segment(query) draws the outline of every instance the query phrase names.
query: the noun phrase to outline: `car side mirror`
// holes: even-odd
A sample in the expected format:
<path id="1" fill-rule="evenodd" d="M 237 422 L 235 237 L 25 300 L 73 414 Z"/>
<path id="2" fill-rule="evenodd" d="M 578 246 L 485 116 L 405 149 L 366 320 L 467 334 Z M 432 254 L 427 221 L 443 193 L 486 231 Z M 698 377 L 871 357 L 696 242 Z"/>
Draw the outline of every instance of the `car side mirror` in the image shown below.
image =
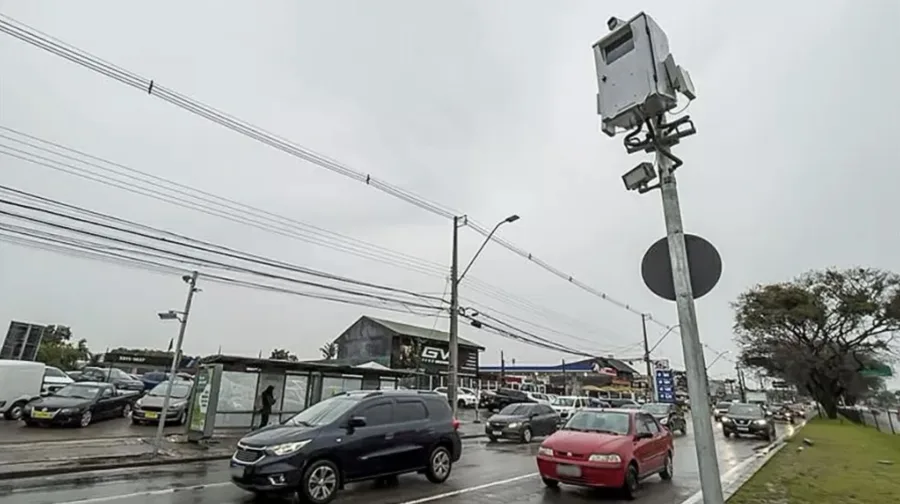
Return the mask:
<path id="1" fill-rule="evenodd" d="M 636 441 L 637 441 L 645 439 L 649 439 L 653 437 L 652 433 L 646 432 L 642 432 L 635 434 L 634 439 Z"/>
<path id="2" fill-rule="evenodd" d="M 348 428 L 357 428 L 366 426 L 366 418 L 362 416 L 354 416 L 349 419 L 348 424 Z"/>

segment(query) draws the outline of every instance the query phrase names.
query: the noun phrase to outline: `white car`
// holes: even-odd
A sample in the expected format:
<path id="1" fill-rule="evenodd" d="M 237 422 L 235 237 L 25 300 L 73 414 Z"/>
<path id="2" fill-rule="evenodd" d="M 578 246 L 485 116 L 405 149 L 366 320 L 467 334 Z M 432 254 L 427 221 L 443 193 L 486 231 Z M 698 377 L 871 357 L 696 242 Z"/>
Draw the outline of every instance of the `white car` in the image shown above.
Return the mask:
<path id="1" fill-rule="evenodd" d="M 50 366 L 45 366 L 42 385 L 42 393 L 52 393 L 74 382 L 72 378 L 60 369 Z"/>
<path id="2" fill-rule="evenodd" d="M 551 406 L 552 401 L 548 395 L 536 392 L 526 392 L 526 396 L 533 401 L 540 404 Z"/>
<path id="3" fill-rule="evenodd" d="M 564 419 L 569 418 L 570 415 L 576 411 L 589 406 L 588 398 L 584 397 L 566 396 L 559 396 L 550 406 L 561 415 L 559 416 Z"/>
<path id="4" fill-rule="evenodd" d="M 478 401 L 478 395 L 471 389 L 460 387 L 457 391 L 457 405 L 460 407 L 475 407 Z M 448 392 L 447 387 L 439 387 L 434 389 L 435 392 L 444 396 L 447 397 Z"/>

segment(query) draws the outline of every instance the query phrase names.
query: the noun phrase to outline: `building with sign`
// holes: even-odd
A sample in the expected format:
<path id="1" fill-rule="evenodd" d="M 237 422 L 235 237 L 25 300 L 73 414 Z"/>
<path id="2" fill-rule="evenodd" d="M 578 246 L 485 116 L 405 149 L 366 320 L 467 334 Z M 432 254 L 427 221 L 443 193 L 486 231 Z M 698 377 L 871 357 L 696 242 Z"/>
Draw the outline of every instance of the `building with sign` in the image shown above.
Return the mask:
<path id="1" fill-rule="evenodd" d="M 419 382 L 412 385 L 418 388 L 432 388 L 445 385 L 449 362 L 449 334 L 443 331 L 367 316 L 363 316 L 348 328 L 333 341 L 337 347 L 337 362 L 353 366 L 366 363 L 374 362 L 395 370 L 417 370 L 425 374 L 417 378 Z M 479 370 L 479 352 L 485 348 L 472 341 L 460 337 L 458 367 L 461 383 L 465 386 L 473 386 Z"/>
<path id="2" fill-rule="evenodd" d="M 16 321 L 11 321 L 5 338 L 2 347 L 0 347 L 0 359 L 22 360 L 35 361 L 41 342 L 44 329 L 43 325 L 34 324 Z"/>

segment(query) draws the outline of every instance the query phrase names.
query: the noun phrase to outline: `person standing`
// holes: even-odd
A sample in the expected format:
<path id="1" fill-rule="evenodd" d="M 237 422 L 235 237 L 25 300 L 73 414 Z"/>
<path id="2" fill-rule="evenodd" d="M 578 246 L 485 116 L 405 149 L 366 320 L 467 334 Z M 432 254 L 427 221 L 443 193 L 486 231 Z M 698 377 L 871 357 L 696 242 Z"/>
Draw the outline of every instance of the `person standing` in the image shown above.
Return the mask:
<path id="1" fill-rule="evenodd" d="M 261 400 L 260 417 L 261 417 L 260 424 L 260 429 L 268 425 L 270 414 L 271 416 L 272 409 L 275 403 L 274 386 L 270 385 L 262 392 L 260 400 Z"/>

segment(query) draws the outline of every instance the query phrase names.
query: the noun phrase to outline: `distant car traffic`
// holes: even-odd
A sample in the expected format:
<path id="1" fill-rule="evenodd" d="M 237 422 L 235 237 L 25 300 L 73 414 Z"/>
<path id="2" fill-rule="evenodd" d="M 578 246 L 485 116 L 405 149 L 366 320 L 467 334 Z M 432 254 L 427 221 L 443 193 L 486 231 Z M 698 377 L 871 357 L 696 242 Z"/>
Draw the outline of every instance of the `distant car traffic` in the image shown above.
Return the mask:
<path id="1" fill-rule="evenodd" d="M 549 487 L 556 487 L 561 483 L 587 487 L 621 489 L 627 498 L 633 498 L 641 480 L 657 474 L 664 480 L 671 480 L 674 473 L 674 446 L 671 432 L 659 425 L 651 415 L 639 411 L 608 409 L 583 409 L 574 413 L 562 428 L 542 443 L 537 453 L 537 465 L 544 484 Z"/>
<path id="2" fill-rule="evenodd" d="M 681 432 L 684 436 L 687 432 L 687 428 L 685 416 L 680 413 L 676 405 L 669 403 L 646 403 L 640 406 L 640 411 L 652 415 L 657 421 L 661 425 L 673 432 Z"/>
<path id="3" fill-rule="evenodd" d="M 46 366 L 44 370 L 42 389 L 42 394 L 48 394 L 56 391 L 74 382 L 75 380 L 58 368 L 51 366 Z"/>
<path id="4" fill-rule="evenodd" d="M 489 396 L 489 402 L 485 403 L 485 408 L 490 412 L 498 412 L 510 404 L 521 403 L 532 403 L 536 402 L 528 396 L 526 392 L 518 390 L 506 388 L 502 388 L 494 391 L 493 395 Z"/>
<path id="5" fill-rule="evenodd" d="M 159 423 L 165 397 L 170 382 L 164 381 L 154 387 L 134 404 L 131 418 L 133 424 Z M 184 424 L 188 415 L 188 407 L 193 385 L 192 381 L 176 380 L 173 384 L 165 422 L 167 424 L 171 422 L 180 425 Z"/>
<path id="6" fill-rule="evenodd" d="M 27 426 L 72 425 L 86 427 L 96 420 L 130 416 L 133 404 L 137 397 L 135 393 L 118 394 L 113 385 L 107 383 L 79 382 L 68 385 L 48 396 L 33 400 L 25 405 L 22 418 Z"/>
<path id="7" fill-rule="evenodd" d="M 109 383 L 114 385 L 117 390 L 122 391 L 129 391 L 142 392 L 144 389 L 144 383 L 121 370 L 116 368 L 85 367 L 75 381 L 81 382 Z"/>
<path id="8" fill-rule="evenodd" d="M 373 479 L 388 479 L 400 474 L 418 472 L 434 483 L 443 483 L 450 476 L 452 465 L 461 458 L 462 445 L 458 431 L 459 422 L 452 418 L 452 411 L 445 398 L 432 391 L 358 391 L 341 393 L 313 405 L 283 423 L 269 426 L 246 435 L 238 443 L 230 464 L 233 483 L 241 488 L 260 495 L 268 494 L 297 495 L 300 501 L 321 504 L 329 503 L 347 483 Z"/>
<path id="9" fill-rule="evenodd" d="M 544 404 L 532 403 L 516 403 L 507 406 L 498 413 L 490 417 L 485 424 L 485 433 L 491 442 L 495 442 L 499 439 L 512 439 L 524 443 L 531 443 L 533 436 L 544 436 L 549 435 L 556 431 L 561 417 L 552 408 Z"/>
<path id="10" fill-rule="evenodd" d="M 590 406 L 590 398 L 585 397 L 567 396 L 558 396 L 551 406 L 553 409 L 557 411 L 563 420 L 567 419 L 576 411 Z"/>
<path id="11" fill-rule="evenodd" d="M 751 436 L 761 438 L 771 442 L 776 438 L 776 428 L 772 418 L 768 416 L 761 405 L 753 403 L 734 403 L 729 408 L 726 414 L 721 418 L 723 433 L 726 438 L 730 437 Z"/>
<path id="12" fill-rule="evenodd" d="M 457 391 L 457 404 L 458 408 L 475 407 L 478 401 L 478 395 L 471 389 L 459 387 Z M 433 391 L 448 399 L 448 391 L 447 387 L 439 387 L 434 389 Z"/>
<path id="13" fill-rule="evenodd" d="M 637 402 L 633 400 L 629 399 L 607 399 L 610 406 L 614 408 L 633 409 L 640 409 L 641 405 Z"/>
<path id="14" fill-rule="evenodd" d="M 713 407 L 714 418 L 716 422 L 720 421 L 722 417 L 726 414 L 728 410 L 734 402 L 729 401 L 720 401 Z"/>

